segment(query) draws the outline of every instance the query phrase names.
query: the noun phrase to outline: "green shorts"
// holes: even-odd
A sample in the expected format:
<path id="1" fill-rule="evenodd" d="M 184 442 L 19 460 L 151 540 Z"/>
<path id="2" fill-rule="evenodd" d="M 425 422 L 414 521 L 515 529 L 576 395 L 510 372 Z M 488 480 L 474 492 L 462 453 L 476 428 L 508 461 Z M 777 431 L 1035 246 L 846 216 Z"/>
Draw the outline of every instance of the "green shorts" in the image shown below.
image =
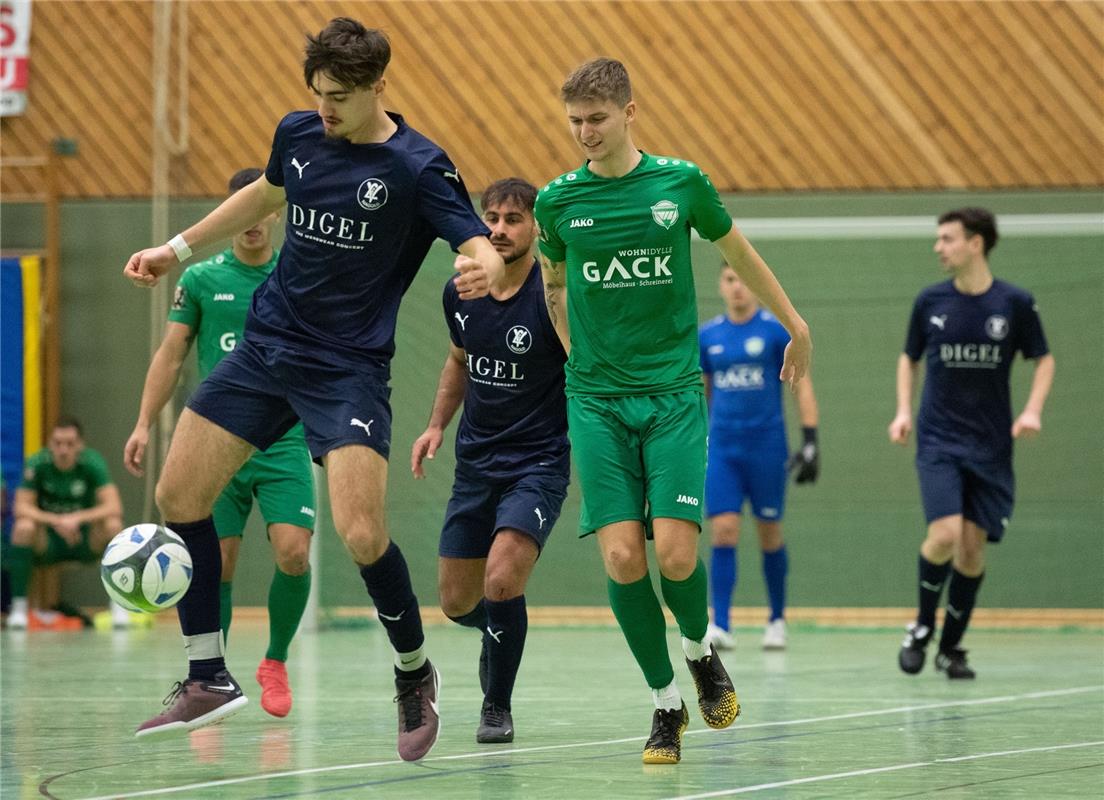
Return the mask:
<path id="1" fill-rule="evenodd" d="M 262 517 L 267 525 L 283 523 L 299 526 L 313 531 L 316 508 L 311 458 L 299 426 L 264 452 L 256 453 L 236 474 L 214 504 L 213 517 L 219 538 L 242 536 L 255 496 L 258 500 Z"/>
<path id="2" fill-rule="evenodd" d="M 46 536 L 47 540 L 45 552 L 35 555 L 34 560 L 35 565 L 50 565 L 65 562 L 77 561 L 83 563 L 91 563 L 97 561 L 99 557 L 92 549 L 90 544 L 91 530 L 91 525 L 81 525 L 80 530 L 80 539 L 77 544 L 71 545 L 58 533 L 52 527 L 46 526 Z"/>
<path id="3" fill-rule="evenodd" d="M 707 404 L 701 391 L 689 390 L 666 395 L 607 397 L 585 395 L 568 397 L 568 422 L 573 454 L 583 496 L 580 518 L 580 536 L 586 536 L 601 527 L 618 521 L 639 520 L 649 528 L 653 518 L 685 519 L 701 526 L 702 520 L 708 426 Z"/>

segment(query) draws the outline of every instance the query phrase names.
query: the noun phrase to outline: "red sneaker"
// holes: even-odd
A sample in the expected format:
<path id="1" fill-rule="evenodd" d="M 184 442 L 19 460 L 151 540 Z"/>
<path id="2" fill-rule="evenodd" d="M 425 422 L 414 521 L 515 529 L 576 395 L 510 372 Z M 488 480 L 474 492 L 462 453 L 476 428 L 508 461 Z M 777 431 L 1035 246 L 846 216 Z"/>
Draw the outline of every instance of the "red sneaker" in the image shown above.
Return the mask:
<path id="1" fill-rule="evenodd" d="M 256 673 L 256 678 L 262 689 L 261 706 L 269 714 L 276 717 L 286 717 L 290 712 L 292 705 L 292 695 L 288 680 L 285 663 L 266 657 L 260 664 Z"/>

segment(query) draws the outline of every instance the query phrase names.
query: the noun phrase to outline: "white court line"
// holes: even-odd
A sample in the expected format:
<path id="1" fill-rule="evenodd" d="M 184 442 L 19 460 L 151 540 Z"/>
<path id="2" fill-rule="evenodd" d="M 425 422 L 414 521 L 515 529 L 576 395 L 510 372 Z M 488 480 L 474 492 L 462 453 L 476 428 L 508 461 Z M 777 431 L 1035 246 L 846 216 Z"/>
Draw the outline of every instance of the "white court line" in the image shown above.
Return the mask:
<path id="1" fill-rule="evenodd" d="M 917 762 L 846 772 L 821 775 L 704 793 L 667 798 L 667 800 L 702 800 L 706 798 L 723 797 L 822 781 L 870 775 L 949 763 L 1012 755 L 1045 752 L 1104 745 L 1104 740 L 996 752 L 976 754 L 951 758 L 943 758 L 922 762 Z"/>
<path id="2" fill-rule="evenodd" d="M 784 239 L 856 239 L 913 238 L 934 239 L 937 225 L 935 215 L 925 216 L 843 216 L 821 217 L 740 217 L 735 220 L 737 226 L 746 237 L 763 240 Z M 1012 237 L 1065 236 L 1104 236 L 1104 213 L 1066 213 L 1062 214 L 998 214 L 998 229 L 1001 235 Z"/>
<path id="3" fill-rule="evenodd" d="M 747 724 L 727 729 L 726 733 L 737 733 L 752 729 L 807 724 L 945 708 L 1014 702 L 1104 691 L 1104 686 L 1097 685 L 967 700 L 959 700 L 791 720 Z M 269 773 L 147 790 L 82 798 L 79 800 L 124 800 L 131 798 L 155 796 L 290 777 L 376 767 L 395 766 L 409 763 L 398 759 L 329 766 Z M 625 738 L 477 752 L 426 758 L 422 762 L 439 762 L 474 759 L 578 748 L 588 748 L 644 741 L 647 736 L 636 736 Z M 702 729 L 687 732 L 685 736 L 700 734 L 718 735 L 718 731 Z"/>

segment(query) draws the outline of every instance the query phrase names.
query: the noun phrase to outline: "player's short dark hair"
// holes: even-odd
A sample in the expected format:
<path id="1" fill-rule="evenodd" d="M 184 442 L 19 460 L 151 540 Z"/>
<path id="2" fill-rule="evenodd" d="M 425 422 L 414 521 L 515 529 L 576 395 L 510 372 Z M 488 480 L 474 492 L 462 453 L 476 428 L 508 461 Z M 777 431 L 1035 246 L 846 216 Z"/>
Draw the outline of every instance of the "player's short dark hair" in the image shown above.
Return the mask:
<path id="1" fill-rule="evenodd" d="M 998 239 L 998 234 L 995 216 L 989 210 L 978 207 L 966 207 L 945 212 L 938 219 L 938 225 L 957 221 L 961 223 L 968 236 L 980 235 L 983 239 L 984 247 L 983 251 L 986 256 L 996 246 Z"/>
<path id="2" fill-rule="evenodd" d="M 78 419 L 74 416 L 66 414 L 60 414 L 52 427 L 51 432 L 59 429 L 72 428 L 76 430 L 79 436 L 83 437 L 83 428 Z"/>
<path id="3" fill-rule="evenodd" d="M 257 180 L 264 173 L 261 169 L 254 167 L 238 170 L 228 181 L 228 190 L 232 194 Z"/>
<path id="4" fill-rule="evenodd" d="M 527 212 L 532 213 L 534 209 L 537 192 L 537 188 L 523 179 L 516 177 L 511 177 L 496 181 L 486 188 L 481 198 L 481 206 L 484 211 L 489 207 L 511 201 Z"/>
<path id="5" fill-rule="evenodd" d="M 632 99 L 631 84 L 627 70 L 621 62 L 607 57 L 599 57 L 586 62 L 569 75 L 560 90 L 561 100 L 565 103 L 594 100 L 600 101 L 611 100 L 619 106 L 626 106 Z"/>
<path id="6" fill-rule="evenodd" d="M 347 17 L 339 17 L 331 20 L 317 36 L 307 36 L 304 63 L 304 77 L 308 88 L 313 88 L 316 75 L 323 71 L 342 86 L 350 89 L 371 85 L 382 77 L 391 57 L 390 43 L 386 34 L 379 30 L 367 28 L 358 21 Z"/>

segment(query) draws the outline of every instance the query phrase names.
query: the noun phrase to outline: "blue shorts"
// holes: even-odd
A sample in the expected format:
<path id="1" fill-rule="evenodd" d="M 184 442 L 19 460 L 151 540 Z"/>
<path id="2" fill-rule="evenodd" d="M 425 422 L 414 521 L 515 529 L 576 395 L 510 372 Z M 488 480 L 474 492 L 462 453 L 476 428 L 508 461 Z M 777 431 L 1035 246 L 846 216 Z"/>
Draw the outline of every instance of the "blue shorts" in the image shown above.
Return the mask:
<path id="1" fill-rule="evenodd" d="M 192 395 L 187 404 L 190 409 L 263 451 L 280 439 L 298 420 L 302 420 L 310 454 L 316 462 L 333 449 L 352 444 L 369 446 L 385 459 L 389 456 L 391 429 L 390 391 L 386 367 L 355 367 L 322 362 L 296 351 L 243 339 L 215 368 Z"/>
<path id="2" fill-rule="evenodd" d="M 569 480 L 566 475 L 551 473 L 528 474 L 513 482 L 494 483 L 457 469 L 440 539 L 439 556 L 447 558 L 485 558 L 489 554 L 494 537 L 500 530 L 509 528 L 531 536 L 541 551 L 559 515 L 567 492 Z"/>
<path id="3" fill-rule="evenodd" d="M 997 543 L 1001 540 L 1012 513 L 1014 501 L 1014 478 L 1011 460 L 992 462 L 977 462 L 945 453 L 917 453 L 916 464 L 925 516 L 928 523 L 943 517 L 961 514 L 966 519 L 986 531 L 988 541 Z"/>
<path id="4" fill-rule="evenodd" d="M 750 501 L 752 511 L 757 518 L 767 521 L 778 521 L 783 517 L 788 476 L 786 466 L 788 451 L 784 432 L 779 436 L 743 440 L 726 445 L 719 442 L 715 434 L 710 437 L 706 474 L 705 493 L 706 512 L 710 517 L 725 513 L 741 513 L 746 499 Z"/>

